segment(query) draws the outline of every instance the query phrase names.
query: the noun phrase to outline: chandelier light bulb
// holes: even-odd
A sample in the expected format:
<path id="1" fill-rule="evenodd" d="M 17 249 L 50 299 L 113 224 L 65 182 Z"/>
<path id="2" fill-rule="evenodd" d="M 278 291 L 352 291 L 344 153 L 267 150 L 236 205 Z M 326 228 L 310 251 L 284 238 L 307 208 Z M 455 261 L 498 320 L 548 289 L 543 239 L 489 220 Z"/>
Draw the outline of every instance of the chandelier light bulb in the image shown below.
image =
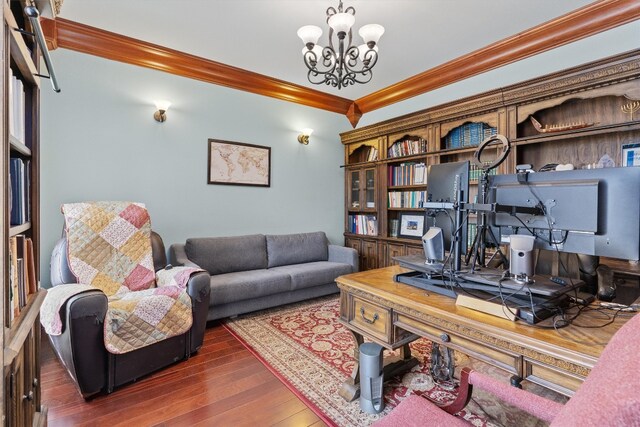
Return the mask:
<path id="1" fill-rule="evenodd" d="M 328 21 L 329 26 L 339 35 L 341 33 L 348 33 L 355 22 L 355 17 L 351 13 L 337 13 L 331 16 Z"/>
<path id="2" fill-rule="evenodd" d="M 359 56 L 360 61 L 364 62 L 370 60 L 368 59 L 372 54 L 367 55 L 367 52 L 372 49 L 370 49 L 367 44 L 362 44 L 358 46 Z M 377 54 L 378 52 L 378 46 L 373 46 L 372 50 Z"/>
<path id="3" fill-rule="evenodd" d="M 365 44 L 373 43 L 374 45 L 377 44 L 380 38 L 384 32 L 384 27 L 378 24 L 369 24 L 362 26 L 359 30 L 359 34 L 362 38 Z"/>
<path id="4" fill-rule="evenodd" d="M 316 45 L 323 32 L 321 28 L 316 26 L 311 25 L 307 25 L 300 28 L 297 32 L 297 34 L 301 39 L 307 47 L 309 44 Z"/>

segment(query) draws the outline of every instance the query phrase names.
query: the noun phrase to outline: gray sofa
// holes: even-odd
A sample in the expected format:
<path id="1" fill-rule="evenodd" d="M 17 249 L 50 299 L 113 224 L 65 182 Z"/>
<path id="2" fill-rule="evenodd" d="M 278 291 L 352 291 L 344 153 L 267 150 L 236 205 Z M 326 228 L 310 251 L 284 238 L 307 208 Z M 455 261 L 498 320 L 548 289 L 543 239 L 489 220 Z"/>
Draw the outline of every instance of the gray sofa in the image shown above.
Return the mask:
<path id="1" fill-rule="evenodd" d="M 265 235 L 261 234 L 233 237 L 191 238 L 184 244 L 175 244 L 170 247 L 170 262 L 174 265 L 198 266 L 211 274 L 210 284 L 211 290 L 207 320 L 218 319 L 338 292 L 335 277 L 358 271 L 358 255 L 354 249 L 329 244 L 325 232 L 316 232 L 287 235 Z"/>

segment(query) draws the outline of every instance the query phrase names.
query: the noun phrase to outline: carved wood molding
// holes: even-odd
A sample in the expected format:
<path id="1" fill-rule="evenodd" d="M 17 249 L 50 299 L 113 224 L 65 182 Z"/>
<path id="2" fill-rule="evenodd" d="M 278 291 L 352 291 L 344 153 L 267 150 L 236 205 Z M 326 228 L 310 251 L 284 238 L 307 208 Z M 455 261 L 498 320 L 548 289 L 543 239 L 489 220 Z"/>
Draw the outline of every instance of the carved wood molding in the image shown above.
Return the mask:
<path id="1" fill-rule="evenodd" d="M 486 333 L 477 329 L 473 329 L 424 312 L 397 303 L 343 283 L 337 284 L 341 290 L 348 293 L 359 297 L 367 301 L 374 302 L 386 308 L 390 308 L 398 312 L 435 327 L 443 329 L 444 332 L 456 334 L 476 342 L 513 353 L 521 355 L 528 358 L 579 376 L 585 377 L 589 374 L 590 368 L 555 357 L 541 352 Z"/>
<path id="2" fill-rule="evenodd" d="M 54 26 L 47 18 L 42 18 L 44 34 L 51 45 L 126 63 L 162 71 L 181 76 L 275 98 L 346 115 L 351 110 L 355 108 L 352 100 L 333 95 L 200 57 L 121 35 L 61 18 L 57 18 Z M 360 117 L 352 114 L 349 118 L 353 125 Z"/>
<path id="3" fill-rule="evenodd" d="M 360 110 L 364 113 L 383 107 L 482 73 L 613 28 L 633 21 L 640 18 L 640 3 L 636 0 L 613 0 L 592 3 L 582 8 L 510 37 L 465 55 L 356 100 Z"/>
<path id="4" fill-rule="evenodd" d="M 623 82 L 629 80 L 640 79 L 640 49 L 632 51 L 525 81 L 513 85 L 457 100 L 423 110 L 340 134 L 342 142 L 345 144 L 377 137 L 386 134 L 400 132 L 424 126 L 430 123 L 473 116 L 502 107 L 535 102 Z"/>

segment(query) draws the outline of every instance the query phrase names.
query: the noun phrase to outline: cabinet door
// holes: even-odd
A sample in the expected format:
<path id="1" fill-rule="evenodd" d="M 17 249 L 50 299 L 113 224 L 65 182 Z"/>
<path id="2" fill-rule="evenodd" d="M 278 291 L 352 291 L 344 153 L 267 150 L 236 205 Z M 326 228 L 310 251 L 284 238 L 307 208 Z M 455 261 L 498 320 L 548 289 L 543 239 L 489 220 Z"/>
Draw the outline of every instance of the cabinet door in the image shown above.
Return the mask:
<path id="1" fill-rule="evenodd" d="M 361 260 L 361 270 L 368 270 L 377 268 L 377 246 L 376 241 L 364 240 L 362 242 L 362 251 L 363 257 Z"/>
<path id="2" fill-rule="evenodd" d="M 361 195 L 360 170 L 353 170 L 349 172 L 349 181 L 348 179 L 349 192 L 348 209 L 361 209 Z"/>
<path id="3" fill-rule="evenodd" d="M 372 168 L 363 170 L 365 186 L 363 205 L 365 209 L 376 209 L 376 203 L 375 199 L 376 195 L 376 176 L 374 167 Z"/>
<path id="4" fill-rule="evenodd" d="M 407 245 L 406 249 L 406 253 L 408 256 L 423 255 L 424 255 L 424 250 L 422 246 L 415 246 Z"/>
<path id="5" fill-rule="evenodd" d="M 399 263 L 392 258 L 396 257 L 405 255 L 405 245 L 401 244 L 391 244 L 391 243 L 387 245 L 387 254 L 386 265 L 389 266 L 398 264 Z"/>

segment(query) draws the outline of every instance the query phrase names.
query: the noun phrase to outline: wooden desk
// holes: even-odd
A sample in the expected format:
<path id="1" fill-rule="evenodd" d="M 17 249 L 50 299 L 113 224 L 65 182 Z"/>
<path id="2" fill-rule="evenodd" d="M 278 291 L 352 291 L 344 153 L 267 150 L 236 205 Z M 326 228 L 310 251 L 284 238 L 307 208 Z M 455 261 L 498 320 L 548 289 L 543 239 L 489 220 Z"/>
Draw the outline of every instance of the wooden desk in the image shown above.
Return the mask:
<path id="1" fill-rule="evenodd" d="M 408 270 L 394 266 L 341 276 L 336 280 L 341 291 L 340 302 L 340 320 L 353 334 L 357 346 L 363 342 L 363 336 L 389 349 L 402 348 L 401 357 L 388 369 L 396 373 L 402 370 L 403 365 L 414 366 L 417 362 L 410 354 L 408 343 L 421 336 L 498 367 L 518 377 L 541 385 L 570 397 L 591 370 L 611 336 L 623 325 L 629 316 L 619 316 L 614 323 L 602 328 L 583 328 L 573 325 L 556 330 L 538 328 L 519 321 L 513 322 L 455 305 L 455 299 L 431 293 L 405 284 L 393 282 L 393 275 Z M 351 376 L 339 393 L 347 400 L 354 400 L 359 393 L 358 363 Z M 580 315 L 576 322 L 581 325 L 598 325 L 606 323 L 604 316 L 594 311 L 589 311 Z M 355 357 L 357 363 L 359 350 L 356 346 Z M 385 366 L 385 376 L 390 374 Z"/>

